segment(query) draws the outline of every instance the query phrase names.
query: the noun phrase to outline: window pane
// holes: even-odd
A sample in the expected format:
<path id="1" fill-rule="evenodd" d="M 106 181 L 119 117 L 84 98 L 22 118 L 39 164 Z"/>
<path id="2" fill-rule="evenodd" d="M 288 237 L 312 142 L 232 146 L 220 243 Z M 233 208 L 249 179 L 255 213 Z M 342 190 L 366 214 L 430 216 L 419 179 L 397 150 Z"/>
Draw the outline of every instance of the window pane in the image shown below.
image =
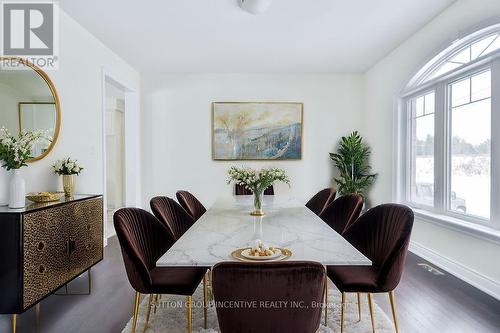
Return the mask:
<path id="1" fill-rule="evenodd" d="M 450 176 L 451 186 L 448 201 L 450 210 L 457 212 L 489 219 L 490 215 L 490 169 L 491 123 L 491 99 L 489 95 L 485 95 L 485 91 L 490 91 L 491 80 L 485 82 L 489 75 L 489 71 L 487 76 L 483 73 L 473 76 L 471 82 L 476 82 L 486 99 L 471 102 L 451 108 L 451 165 Z M 452 91 L 456 90 L 454 86 L 464 81 L 452 84 Z"/>
<path id="2" fill-rule="evenodd" d="M 461 64 L 465 64 L 471 61 L 470 57 L 471 55 L 471 51 L 470 47 L 468 47 L 449 60 L 451 62 Z"/>
<path id="3" fill-rule="evenodd" d="M 485 54 L 485 50 L 489 47 L 492 42 L 494 42 L 497 35 L 493 35 L 485 38 L 475 43 L 471 46 L 472 54 L 472 60 L 473 60 Z"/>
<path id="4" fill-rule="evenodd" d="M 429 206 L 433 206 L 434 202 L 434 91 L 424 96 L 418 98 L 411 104 L 416 105 L 419 100 L 425 100 L 424 106 L 425 114 L 417 113 L 416 107 L 412 115 L 412 154 L 411 187 L 410 200 L 416 203 Z"/>
<path id="5" fill-rule="evenodd" d="M 437 77 L 453 70 L 457 68 L 462 66 L 461 64 L 457 63 L 450 62 L 446 62 L 442 65 L 431 74 L 424 80 L 424 82 L 430 80 L 431 80 Z"/>
<path id="6" fill-rule="evenodd" d="M 471 90 L 471 101 L 477 101 L 485 98 L 489 98 L 491 95 L 491 71 L 487 71 L 483 73 L 472 77 L 471 82 L 472 85 Z"/>
<path id="7" fill-rule="evenodd" d="M 452 106 L 453 107 L 465 104 L 470 102 L 470 78 L 468 78 L 454 83 L 452 86 L 451 92 Z"/>
<path id="8" fill-rule="evenodd" d="M 500 35 L 497 35 L 496 38 L 491 44 L 484 52 L 483 55 L 490 53 L 499 49 L 500 49 Z"/>

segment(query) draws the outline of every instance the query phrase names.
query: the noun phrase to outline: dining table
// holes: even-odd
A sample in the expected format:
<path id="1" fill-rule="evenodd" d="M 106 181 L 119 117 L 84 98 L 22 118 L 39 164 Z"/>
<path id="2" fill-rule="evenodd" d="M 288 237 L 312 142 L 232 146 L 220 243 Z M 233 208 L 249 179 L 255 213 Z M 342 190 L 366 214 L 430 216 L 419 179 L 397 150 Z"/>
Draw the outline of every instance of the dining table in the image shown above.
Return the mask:
<path id="1" fill-rule="evenodd" d="M 259 240 L 270 246 L 287 249 L 291 252 L 291 256 L 284 260 L 291 261 L 311 261 L 318 262 L 326 266 L 341 265 L 357 265 L 362 266 L 371 265 L 371 261 L 296 198 L 290 196 L 264 195 L 262 208 L 265 216 L 253 216 L 249 214 L 254 210 L 252 195 L 219 197 L 215 202 L 171 247 L 157 262 L 157 266 L 198 267 L 211 267 L 218 263 L 228 261 L 237 261 L 231 254 L 237 249 L 251 247 Z"/>

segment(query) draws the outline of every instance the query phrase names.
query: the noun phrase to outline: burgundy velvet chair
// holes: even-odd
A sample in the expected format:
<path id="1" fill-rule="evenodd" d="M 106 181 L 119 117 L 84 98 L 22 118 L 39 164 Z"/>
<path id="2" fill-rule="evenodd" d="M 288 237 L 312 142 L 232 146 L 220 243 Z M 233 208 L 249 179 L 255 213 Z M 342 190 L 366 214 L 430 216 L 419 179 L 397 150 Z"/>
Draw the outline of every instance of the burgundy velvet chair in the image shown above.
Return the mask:
<path id="1" fill-rule="evenodd" d="M 327 206 L 324 209 L 319 216 L 324 221 L 332 228 L 340 234 L 342 234 L 360 215 L 363 205 L 363 198 L 358 194 L 347 194 L 336 199 Z"/>
<path id="2" fill-rule="evenodd" d="M 199 284 L 203 279 L 204 291 L 204 301 L 205 327 L 206 325 L 207 294 L 206 289 L 206 268 L 190 268 L 156 267 L 156 261 L 174 244 L 175 240 L 167 229 L 150 213 L 141 209 L 133 208 L 124 208 L 117 211 L 114 215 L 114 225 L 121 248 L 123 258 L 128 278 L 131 285 L 136 290 L 132 326 L 132 333 L 136 330 L 141 294 L 149 294 L 149 305 L 146 317 L 146 328 L 148 323 L 152 304 L 158 294 L 173 294 L 187 296 L 187 306 L 188 332 L 192 331 L 192 296 Z"/>
<path id="3" fill-rule="evenodd" d="M 181 206 L 190 214 L 192 218 L 196 221 L 206 212 L 206 208 L 203 205 L 194 195 L 187 191 L 179 191 L 176 193 L 176 197 Z"/>
<path id="4" fill-rule="evenodd" d="M 325 283 L 325 270 L 321 264 L 312 262 L 284 262 L 256 263 L 224 262 L 214 266 L 212 273 L 212 284 L 219 325 L 221 333 L 269 333 L 282 332 L 315 333 L 319 327 L 321 316 L 321 305 Z M 282 301 L 283 308 L 262 306 L 263 302 L 275 302 Z M 216 306 L 219 304 L 245 304 L 248 306 Z M 308 308 L 297 306 L 299 304 L 310 307 Z"/>
<path id="5" fill-rule="evenodd" d="M 389 293 L 392 312 L 396 333 L 398 329 L 394 296 L 394 290 L 400 282 L 408 249 L 414 218 L 413 210 L 405 206 L 394 204 L 384 204 L 369 210 L 349 227 L 343 235 L 350 243 L 372 261 L 372 266 L 327 266 L 327 272 L 328 276 L 342 293 L 341 322 L 341 332 L 343 332 L 343 325 L 346 293 L 367 293 L 372 323 L 372 331 L 375 332 L 375 326 L 373 312 L 372 293 Z"/>
<path id="6" fill-rule="evenodd" d="M 245 186 L 239 184 L 235 184 L 235 195 L 253 195 L 253 192 L 245 187 Z M 264 190 L 264 195 L 274 195 L 274 189 L 272 184 L 271 186 Z"/>
<path id="7" fill-rule="evenodd" d="M 177 240 L 196 222 L 175 200 L 167 197 L 159 196 L 150 200 L 150 206 L 154 214 L 165 226 L 171 233 L 174 239 Z"/>
<path id="8" fill-rule="evenodd" d="M 329 204 L 335 199 L 336 193 L 336 189 L 334 188 L 325 188 L 317 193 L 307 202 L 305 206 L 315 213 L 315 214 L 319 216 L 325 207 Z"/>

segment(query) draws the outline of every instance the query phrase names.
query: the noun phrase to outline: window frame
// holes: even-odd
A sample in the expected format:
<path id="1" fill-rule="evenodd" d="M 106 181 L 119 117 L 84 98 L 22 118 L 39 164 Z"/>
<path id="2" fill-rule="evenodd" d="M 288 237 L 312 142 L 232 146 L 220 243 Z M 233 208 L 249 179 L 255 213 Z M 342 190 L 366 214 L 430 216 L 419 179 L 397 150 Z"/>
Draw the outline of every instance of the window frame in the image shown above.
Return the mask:
<path id="1" fill-rule="evenodd" d="M 453 70 L 431 80 L 421 83 L 429 75 L 444 62 L 471 44 L 493 33 L 491 29 L 486 33 L 478 34 L 473 39 L 466 37 L 464 42 L 457 45 L 436 57 L 415 76 L 400 97 L 398 129 L 396 133 L 400 136 L 400 144 L 397 152 L 400 157 L 396 163 L 397 169 L 397 200 L 418 210 L 418 214 L 427 215 L 436 221 L 436 216 L 447 223 L 464 223 L 474 229 L 480 226 L 495 230 L 500 230 L 500 206 L 493 203 L 500 203 L 500 133 L 494 133 L 494 124 L 500 124 L 500 49 L 480 57 L 461 67 Z M 450 170 L 451 156 L 451 140 L 449 136 L 451 128 L 451 95 L 448 91 L 450 84 L 466 77 L 480 73 L 487 70 L 491 70 L 491 140 L 490 163 L 490 218 L 488 219 L 451 211 L 449 203 L 451 192 L 451 174 Z M 412 100 L 432 91 L 435 93 L 434 128 L 434 206 L 432 207 L 416 203 L 411 201 L 412 162 Z M 500 32 L 500 25 L 497 25 L 497 32 Z"/>

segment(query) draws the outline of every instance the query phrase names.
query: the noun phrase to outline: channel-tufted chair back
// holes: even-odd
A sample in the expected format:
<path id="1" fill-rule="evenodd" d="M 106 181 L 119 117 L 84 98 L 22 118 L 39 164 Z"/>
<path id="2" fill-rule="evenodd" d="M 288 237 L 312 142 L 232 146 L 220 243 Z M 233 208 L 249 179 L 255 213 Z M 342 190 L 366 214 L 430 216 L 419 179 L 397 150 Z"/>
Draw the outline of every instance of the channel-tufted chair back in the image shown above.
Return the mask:
<path id="1" fill-rule="evenodd" d="M 150 206 L 154 214 L 170 231 L 174 239 L 177 240 L 195 223 L 195 220 L 174 200 L 170 198 L 162 196 L 151 198 Z"/>
<path id="2" fill-rule="evenodd" d="M 252 195 L 253 193 L 252 191 L 248 189 L 244 186 L 239 184 L 235 184 L 235 195 Z M 264 190 L 264 195 L 274 195 L 274 188 L 272 184 L 271 186 Z"/>
<path id="3" fill-rule="evenodd" d="M 380 292 L 388 292 L 394 290 L 399 283 L 403 270 L 411 235 L 414 217 L 413 211 L 408 207 L 396 204 L 383 204 L 371 209 L 362 216 L 356 221 L 344 232 L 343 236 L 355 247 L 372 261 L 373 267 L 377 269 L 378 274 L 376 283 Z"/>
<path id="4" fill-rule="evenodd" d="M 331 203 L 335 199 L 336 193 L 336 188 L 325 188 L 317 193 L 307 202 L 305 206 L 315 213 L 315 214 L 319 216 L 325 207 Z"/>
<path id="5" fill-rule="evenodd" d="M 320 218 L 328 224 L 339 233 L 342 234 L 348 226 L 354 222 L 360 215 L 363 204 L 363 198 L 358 194 L 347 194 L 336 199 L 327 206 L 324 209 L 320 215 Z"/>
<path id="6" fill-rule="evenodd" d="M 221 333 L 233 333 L 290 332 L 313 333 L 318 330 L 321 317 L 321 303 L 324 289 L 325 273 L 324 267 L 318 262 L 290 262 L 256 263 L 226 262 L 215 265 L 213 269 L 213 290 L 218 320 Z M 217 306 L 217 304 L 242 304 L 239 306 Z M 266 306 L 266 304 L 281 304 L 281 308 L 274 306 Z"/>
<path id="7" fill-rule="evenodd" d="M 175 243 L 168 230 L 151 214 L 144 210 L 136 208 L 123 208 L 114 213 L 114 225 L 121 249 L 128 278 L 133 288 L 140 293 L 149 293 L 152 282 L 150 272 L 156 265 L 156 261 Z"/>
<path id="8" fill-rule="evenodd" d="M 194 195 L 187 191 L 181 190 L 176 193 L 176 197 L 181 206 L 190 214 L 192 218 L 196 221 L 206 212 L 206 208 L 203 205 Z"/>

